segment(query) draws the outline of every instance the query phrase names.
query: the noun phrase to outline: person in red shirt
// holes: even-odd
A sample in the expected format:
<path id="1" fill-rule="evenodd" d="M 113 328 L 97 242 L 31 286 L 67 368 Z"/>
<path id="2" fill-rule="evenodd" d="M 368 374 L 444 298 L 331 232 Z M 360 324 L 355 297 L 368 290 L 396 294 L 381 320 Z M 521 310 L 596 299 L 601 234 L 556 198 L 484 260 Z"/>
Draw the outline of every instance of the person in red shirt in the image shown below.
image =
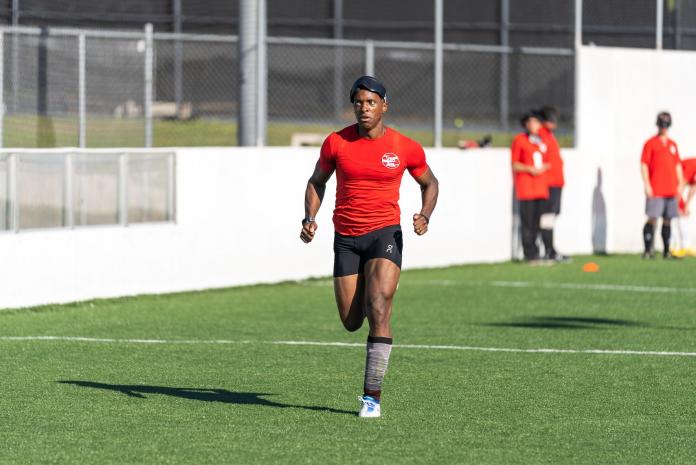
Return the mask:
<path id="1" fill-rule="evenodd" d="M 677 226 L 678 234 L 673 243 L 672 254 L 678 257 L 692 256 L 696 256 L 696 251 L 691 245 L 688 232 L 687 223 L 687 218 L 690 214 L 689 204 L 696 193 L 696 158 L 690 158 L 681 160 L 684 183 L 689 188 L 679 194 L 678 204 L 679 216 L 677 219 Z"/>
<path id="2" fill-rule="evenodd" d="M 439 190 L 437 179 L 427 164 L 423 148 L 417 143 L 385 125 L 383 117 L 388 108 L 385 86 L 372 76 L 362 76 L 356 80 L 350 91 L 350 97 L 357 123 L 329 135 L 323 143 L 318 161 L 307 185 L 305 196 L 305 212 L 300 237 L 306 243 L 312 242 L 317 230 L 316 215 L 321 205 L 327 182 L 335 171 L 337 178 L 336 203 L 333 216 L 334 230 L 334 289 L 339 315 L 345 328 L 351 332 L 360 329 L 366 317 L 369 325 L 363 396 L 358 399 L 362 402 L 359 417 L 379 417 L 381 413 L 381 388 L 391 352 L 392 334 L 390 323 L 393 299 L 399 282 L 403 244 L 400 224 L 399 191 L 403 174 L 407 170 L 420 186 L 422 197 L 422 209 L 413 216 L 413 229 L 418 236 L 428 232 L 430 218 L 436 204 Z"/>
<path id="3" fill-rule="evenodd" d="M 671 220 L 678 216 L 677 197 L 683 185 L 683 172 L 676 143 L 668 137 L 668 131 L 672 123 L 671 115 L 667 112 L 660 112 L 657 117 L 658 134 L 649 139 L 644 145 L 641 160 L 641 170 L 646 196 L 646 214 L 648 218 L 643 230 L 644 248 L 643 258 L 648 259 L 654 258 L 654 232 L 658 218 L 662 217 L 662 225 L 661 234 L 663 241 L 663 258 L 676 258 L 670 252 Z"/>
<path id="4" fill-rule="evenodd" d="M 539 134 L 543 143 L 546 147 L 546 154 L 550 167 L 546 174 L 549 191 L 549 197 L 544 207 L 540 220 L 540 231 L 545 250 L 544 259 L 564 262 L 570 259 L 554 250 L 554 228 L 557 217 L 561 210 L 561 194 L 565 182 L 563 171 L 563 160 L 560 153 L 560 147 L 553 131 L 557 128 L 558 110 L 551 106 L 544 106 L 538 112 L 541 117 L 542 123 Z"/>
<path id="5" fill-rule="evenodd" d="M 536 242 L 539 231 L 540 220 L 544 206 L 549 196 L 549 190 L 546 174 L 550 166 L 546 153 L 546 147 L 539 134 L 542 126 L 541 117 L 537 112 L 528 112 L 520 119 L 525 131 L 514 138 L 511 148 L 511 164 L 514 177 L 514 183 L 516 198 L 519 203 L 519 211 L 521 226 L 521 237 L 525 262 L 536 263 L 539 259 L 539 250 Z"/>

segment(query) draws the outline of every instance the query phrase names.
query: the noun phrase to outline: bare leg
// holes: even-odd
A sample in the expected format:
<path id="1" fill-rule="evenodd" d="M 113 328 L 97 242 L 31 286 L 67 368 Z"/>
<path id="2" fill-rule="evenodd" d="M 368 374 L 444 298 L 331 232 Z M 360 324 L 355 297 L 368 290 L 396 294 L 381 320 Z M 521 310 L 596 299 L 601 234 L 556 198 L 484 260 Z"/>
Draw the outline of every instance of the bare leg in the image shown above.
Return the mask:
<path id="1" fill-rule="evenodd" d="M 365 266 L 365 307 L 370 328 L 366 347 L 367 351 L 364 384 L 364 395 L 380 401 L 383 381 L 388 367 L 392 346 L 392 333 L 390 323 L 392 311 L 392 303 L 399 279 L 400 273 L 399 267 L 387 259 L 377 258 L 367 262 Z"/>
<path id="2" fill-rule="evenodd" d="M 363 301 L 364 285 L 365 280 L 363 274 L 356 274 L 339 277 L 334 277 L 334 288 L 335 296 L 340 318 L 344 326 L 347 330 L 352 332 L 357 330 L 362 326 L 365 316 Z"/>
<path id="3" fill-rule="evenodd" d="M 400 277 L 400 268 L 395 264 L 389 260 L 381 258 L 377 258 L 368 261 L 365 265 L 365 296 L 366 312 L 370 328 L 369 333 L 370 336 L 383 337 L 392 338 L 390 322 L 392 311 L 392 303 Z"/>

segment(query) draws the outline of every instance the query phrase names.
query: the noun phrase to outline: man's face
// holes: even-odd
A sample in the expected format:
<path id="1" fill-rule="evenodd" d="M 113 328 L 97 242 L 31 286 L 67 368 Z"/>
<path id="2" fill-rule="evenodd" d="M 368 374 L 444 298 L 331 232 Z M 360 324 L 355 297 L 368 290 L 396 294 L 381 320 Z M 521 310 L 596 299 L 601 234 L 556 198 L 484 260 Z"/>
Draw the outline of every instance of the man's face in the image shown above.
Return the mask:
<path id="1" fill-rule="evenodd" d="M 387 111 L 388 106 L 386 101 L 381 98 L 379 94 L 360 88 L 354 96 L 353 103 L 353 109 L 359 126 L 369 131 L 375 127 L 382 119 L 383 113 Z"/>
<path id="2" fill-rule="evenodd" d="M 541 127 L 541 123 L 540 120 L 535 117 L 529 117 L 525 125 L 526 130 L 531 134 L 535 134 L 534 135 L 538 134 Z"/>

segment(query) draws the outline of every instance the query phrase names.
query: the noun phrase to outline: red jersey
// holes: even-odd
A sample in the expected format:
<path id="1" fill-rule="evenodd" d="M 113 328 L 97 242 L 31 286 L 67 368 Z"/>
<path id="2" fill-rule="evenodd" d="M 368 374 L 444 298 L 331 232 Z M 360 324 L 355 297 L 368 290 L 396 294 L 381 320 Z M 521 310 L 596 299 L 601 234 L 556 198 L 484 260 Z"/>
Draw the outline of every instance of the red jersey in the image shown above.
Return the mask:
<path id="1" fill-rule="evenodd" d="M 696 184 L 696 158 L 690 158 L 684 159 L 682 161 L 683 174 L 685 183 L 691 185 Z"/>
<path id="2" fill-rule="evenodd" d="M 530 166 L 540 167 L 549 160 L 545 154 L 546 149 L 540 137 L 522 133 L 517 135 L 513 141 L 511 148 L 511 159 L 512 163 L 518 162 Z M 516 195 L 519 200 L 549 199 L 548 181 L 546 173 L 536 176 L 526 172 L 522 172 L 514 171 L 514 182 Z"/>
<path id="3" fill-rule="evenodd" d="M 376 139 L 360 138 L 357 124 L 345 128 L 328 136 L 321 147 L 319 166 L 322 171 L 330 173 L 336 170 L 337 182 L 336 204 L 333 219 L 336 232 L 342 235 L 357 236 L 388 226 L 400 223 L 401 212 L 398 204 L 400 184 L 404 172 L 407 168 L 412 177 L 420 177 L 428 168 L 423 148 L 416 142 L 387 127 L 384 135 Z"/>
<path id="4" fill-rule="evenodd" d="M 641 158 L 641 163 L 646 165 L 648 169 L 650 183 L 653 191 L 653 195 L 659 197 L 675 197 L 678 193 L 678 181 L 676 169 L 680 161 L 678 150 L 674 141 L 667 139 L 666 144 L 662 142 L 659 136 L 656 135 L 648 140 L 644 146 Z"/>
<path id="5" fill-rule="evenodd" d="M 547 149 L 546 153 L 550 164 L 550 169 L 546 172 L 547 180 L 549 187 L 564 187 L 563 160 L 560 153 L 560 147 L 556 138 L 551 130 L 542 126 L 539 134 Z"/>

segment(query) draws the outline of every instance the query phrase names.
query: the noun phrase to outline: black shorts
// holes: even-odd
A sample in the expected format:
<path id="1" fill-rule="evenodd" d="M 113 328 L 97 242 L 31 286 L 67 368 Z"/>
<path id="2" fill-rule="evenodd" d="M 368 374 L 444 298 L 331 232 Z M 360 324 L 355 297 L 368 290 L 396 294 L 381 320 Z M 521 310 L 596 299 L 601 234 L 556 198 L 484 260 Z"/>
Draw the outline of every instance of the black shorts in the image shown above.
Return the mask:
<path id="1" fill-rule="evenodd" d="M 339 277 L 362 273 L 366 262 L 375 258 L 384 258 L 391 261 L 401 268 L 403 243 L 401 225 L 392 225 L 358 236 L 346 236 L 335 233 L 334 244 L 334 268 L 333 277 Z"/>
<path id="2" fill-rule="evenodd" d="M 549 197 L 546 201 L 542 211 L 544 213 L 549 213 L 560 214 L 561 208 L 561 197 L 562 187 L 549 187 Z"/>

